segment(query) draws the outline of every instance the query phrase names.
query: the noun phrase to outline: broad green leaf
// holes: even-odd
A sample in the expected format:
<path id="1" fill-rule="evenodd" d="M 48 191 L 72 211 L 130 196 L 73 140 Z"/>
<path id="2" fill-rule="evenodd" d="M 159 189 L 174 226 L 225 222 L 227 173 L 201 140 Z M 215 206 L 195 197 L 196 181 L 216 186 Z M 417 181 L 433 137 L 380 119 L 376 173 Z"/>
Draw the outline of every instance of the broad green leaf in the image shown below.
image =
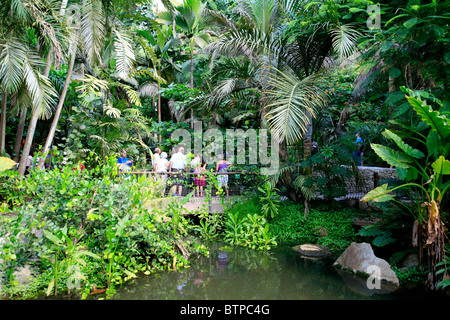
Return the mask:
<path id="1" fill-rule="evenodd" d="M 193 196 L 194 192 L 193 190 L 192 192 L 191 192 L 183 198 L 180 202 L 180 206 L 184 206 L 190 199 Z"/>
<path id="2" fill-rule="evenodd" d="M 414 167 L 411 166 L 408 170 L 406 178 L 406 181 L 413 181 L 417 179 L 419 175 L 419 171 Z"/>
<path id="3" fill-rule="evenodd" d="M 382 52 L 386 51 L 390 49 L 394 43 L 395 42 L 389 41 L 384 41 L 381 46 L 381 52 Z"/>
<path id="4" fill-rule="evenodd" d="M 419 172 L 415 167 L 411 166 L 407 169 L 403 168 L 396 168 L 397 175 L 398 175 L 401 180 L 407 181 L 407 182 L 416 180 L 419 175 Z"/>
<path id="5" fill-rule="evenodd" d="M 378 247 L 382 247 L 392 243 L 396 241 L 395 240 L 392 236 L 392 233 L 390 232 L 385 232 L 385 233 L 375 238 L 372 242 L 373 245 Z"/>
<path id="6" fill-rule="evenodd" d="M 418 19 L 417 18 L 414 18 L 410 19 L 403 24 L 405 27 L 409 29 L 410 28 L 411 28 L 417 23 Z"/>
<path id="7" fill-rule="evenodd" d="M 395 79 L 396 78 L 400 76 L 401 75 L 401 71 L 397 68 L 395 67 L 391 67 L 393 68 L 390 68 L 388 72 L 390 76 L 391 77 Z"/>
<path id="8" fill-rule="evenodd" d="M 371 201 L 378 202 L 386 202 L 394 199 L 393 195 L 389 194 L 390 190 L 388 190 L 388 184 L 383 184 L 383 185 L 376 188 L 371 191 L 364 196 L 361 200 L 363 202 Z"/>
<path id="9" fill-rule="evenodd" d="M 373 149 L 378 156 L 389 164 L 395 167 L 405 168 L 409 168 L 409 167 L 408 163 L 412 162 L 412 159 L 408 156 L 402 152 L 397 151 L 385 146 L 377 144 L 371 144 L 372 149 Z"/>
<path id="10" fill-rule="evenodd" d="M 406 180 L 407 175 L 408 171 L 408 169 L 406 168 L 396 168 L 396 172 L 399 178 L 399 179 L 404 180 Z"/>
<path id="11" fill-rule="evenodd" d="M 420 159 L 421 158 L 425 156 L 421 151 L 413 148 L 409 145 L 404 142 L 400 137 L 391 131 L 387 129 L 383 132 L 384 136 L 393 140 L 396 144 L 403 152 L 409 156 Z"/>
<path id="12" fill-rule="evenodd" d="M 56 245 L 60 245 L 64 242 L 56 236 L 54 234 L 47 230 L 43 230 L 45 236 Z"/>
<path id="13" fill-rule="evenodd" d="M 430 125 L 432 130 L 438 132 L 441 137 L 445 138 L 449 136 L 450 132 L 449 119 L 443 115 L 441 115 L 438 111 L 434 111 L 431 107 L 422 101 L 414 97 L 408 96 L 407 95 L 407 99 L 415 110 L 428 125 Z"/>
<path id="14" fill-rule="evenodd" d="M 435 173 L 439 174 L 443 174 L 445 175 L 450 174 L 450 161 L 446 160 L 443 156 L 441 156 L 431 165 L 434 170 Z"/>
<path id="15" fill-rule="evenodd" d="M 440 138 L 437 132 L 435 131 L 430 131 L 427 137 L 426 144 L 428 154 L 433 156 L 436 158 L 438 155 L 440 143 Z"/>
<path id="16" fill-rule="evenodd" d="M 0 172 L 3 171 L 10 169 L 16 165 L 17 163 L 10 159 L 11 158 L 4 157 L 0 157 Z"/>

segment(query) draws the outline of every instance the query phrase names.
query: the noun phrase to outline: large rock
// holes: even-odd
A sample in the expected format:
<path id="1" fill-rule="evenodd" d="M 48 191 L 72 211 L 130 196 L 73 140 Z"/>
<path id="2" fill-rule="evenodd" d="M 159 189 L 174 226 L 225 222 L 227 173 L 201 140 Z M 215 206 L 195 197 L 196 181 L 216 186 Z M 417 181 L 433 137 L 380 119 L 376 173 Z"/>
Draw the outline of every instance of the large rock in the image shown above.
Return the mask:
<path id="1" fill-rule="evenodd" d="M 374 283 L 378 280 L 382 282 L 397 286 L 399 286 L 399 281 L 395 273 L 386 261 L 375 256 L 370 244 L 366 243 L 352 243 L 336 261 L 333 265 L 336 267 L 346 271 L 373 279 Z"/>

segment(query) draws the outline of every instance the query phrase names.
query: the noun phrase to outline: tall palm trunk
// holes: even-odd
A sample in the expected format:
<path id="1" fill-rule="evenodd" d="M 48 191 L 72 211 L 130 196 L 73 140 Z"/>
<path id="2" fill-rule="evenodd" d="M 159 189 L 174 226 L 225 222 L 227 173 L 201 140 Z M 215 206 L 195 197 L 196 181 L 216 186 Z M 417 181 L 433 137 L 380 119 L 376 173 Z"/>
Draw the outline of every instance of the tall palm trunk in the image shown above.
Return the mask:
<path id="1" fill-rule="evenodd" d="M 38 108 L 34 108 L 31 113 L 31 117 L 24 145 L 21 158 L 19 163 L 18 174 L 22 177 L 25 173 L 27 159 L 29 155 L 33 141 L 36 127 L 39 116 L 39 112 Z M 42 76 L 48 77 L 50 71 L 51 65 L 51 50 L 49 50 L 46 61 L 46 65 Z"/>
<path id="2" fill-rule="evenodd" d="M 308 123 L 306 132 L 305 132 L 303 144 L 303 161 L 307 160 L 311 155 L 312 134 L 313 130 L 312 123 L 312 118 L 311 113 L 307 112 L 308 119 Z M 309 204 L 309 200 L 306 196 L 304 202 L 305 209 L 304 210 L 304 220 L 308 214 L 310 210 Z M 311 167 L 305 168 L 305 174 L 310 176 L 311 172 L 311 168 L 309 168 Z"/>
<path id="3" fill-rule="evenodd" d="M 160 89 L 161 91 L 160 83 L 158 80 L 158 123 L 160 124 L 162 119 L 161 116 L 161 96 Z M 163 142 L 162 141 L 162 137 L 160 133 L 159 135 L 159 143 Z"/>
<path id="4" fill-rule="evenodd" d="M 0 130 L 0 156 L 1 154 L 2 156 L 5 151 L 6 141 L 5 137 L 6 133 L 6 117 L 7 99 L 7 95 L 6 90 L 3 90 L 2 95 L 1 111 Z"/>
<path id="5" fill-rule="evenodd" d="M 283 181 L 285 184 L 287 191 L 288 196 L 296 203 L 298 199 L 296 190 L 293 186 L 293 181 L 292 172 L 289 170 L 284 170 L 282 176 L 283 174 Z M 282 141 L 284 142 L 281 142 L 279 148 L 279 152 L 280 156 L 284 163 L 289 163 L 289 159 L 288 148 L 286 141 Z"/>
<path id="6" fill-rule="evenodd" d="M 190 64 L 191 71 L 190 69 L 191 73 L 190 85 L 192 90 L 194 89 L 194 85 L 193 64 L 193 57 L 194 43 L 194 39 L 192 36 L 190 39 L 190 49 L 191 53 L 190 60 L 191 66 Z M 193 130 L 194 126 L 194 119 L 193 110 L 191 107 L 191 127 Z"/>
<path id="7" fill-rule="evenodd" d="M 27 113 L 27 109 L 26 107 L 22 107 L 20 113 L 19 123 L 17 128 L 15 144 L 13 153 L 14 155 L 13 161 L 18 162 L 20 157 L 20 149 L 23 135 L 26 118 Z"/>
<path id="8" fill-rule="evenodd" d="M 68 89 L 69 84 L 70 84 L 76 55 L 77 45 L 75 40 L 72 48 L 70 64 L 69 65 L 66 79 L 64 85 L 54 117 L 53 121 L 51 126 L 45 143 L 41 153 L 42 156 L 39 162 L 38 167 L 42 167 L 45 161 L 45 155 L 49 150 L 54 138 L 55 133 L 59 120 L 59 119 Z"/>
<path id="9" fill-rule="evenodd" d="M 37 123 L 39 117 L 38 112 L 38 108 L 34 108 L 32 112 L 30 121 L 24 146 L 21 159 L 19 164 L 18 173 L 22 177 L 25 173 L 27 159 L 29 155 L 32 143 L 33 143 L 34 135 Z M 46 77 L 49 75 L 52 63 L 51 58 L 51 51 L 49 48 L 46 59 L 46 64 L 43 72 L 43 76 Z M 60 14 L 61 16 L 64 15 L 67 5 L 68 1 L 63 0 L 61 5 Z"/>

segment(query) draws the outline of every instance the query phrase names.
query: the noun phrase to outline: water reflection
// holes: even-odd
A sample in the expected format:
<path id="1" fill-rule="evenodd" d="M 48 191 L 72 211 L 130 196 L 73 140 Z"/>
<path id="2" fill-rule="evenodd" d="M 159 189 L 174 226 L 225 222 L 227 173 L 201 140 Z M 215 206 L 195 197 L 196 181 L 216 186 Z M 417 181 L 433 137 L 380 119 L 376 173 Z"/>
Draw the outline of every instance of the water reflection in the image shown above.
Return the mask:
<path id="1" fill-rule="evenodd" d="M 190 268 L 177 272 L 163 272 L 147 276 L 141 276 L 133 283 L 119 289 L 113 299 L 130 300 L 264 300 L 294 300 L 347 299 L 351 300 L 364 299 L 391 299 L 399 297 L 391 293 L 367 295 L 352 289 L 337 272 L 332 266 L 333 261 L 327 260 L 313 260 L 302 258 L 288 248 L 267 252 L 254 251 L 236 247 L 231 248 L 220 244 L 215 244 L 211 249 L 209 257 L 201 257 L 194 262 Z"/>

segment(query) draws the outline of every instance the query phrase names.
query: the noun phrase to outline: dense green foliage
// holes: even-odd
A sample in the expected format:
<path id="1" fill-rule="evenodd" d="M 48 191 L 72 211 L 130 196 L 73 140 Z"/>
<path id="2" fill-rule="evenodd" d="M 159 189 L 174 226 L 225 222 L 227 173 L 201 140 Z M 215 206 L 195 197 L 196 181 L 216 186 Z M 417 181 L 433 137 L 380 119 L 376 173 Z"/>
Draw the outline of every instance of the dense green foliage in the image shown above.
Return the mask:
<path id="1" fill-rule="evenodd" d="M 353 178 L 358 170 L 352 156 L 356 132 L 360 132 L 364 143 L 364 166 L 394 166 L 400 178 L 373 190 L 365 200 L 386 201 L 408 196 L 414 205 L 383 206 L 380 223 L 360 230 L 358 235 L 370 240 L 375 247 L 388 249 L 392 261 L 410 249 L 410 229 L 415 221 L 432 223 L 439 212 L 439 243 L 435 249 L 425 245 L 421 249 L 440 254 L 430 263 L 433 273 L 444 275 L 446 269 L 444 244 L 448 243 L 443 226 L 448 224 L 449 154 L 450 66 L 449 1 L 408 1 L 386 0 L 378 4 L 379 16 L 367 12 L 374 2 L 366 0 L 323 0 L 319 1 L 277 0 L 162 1 L 165 7 L 155 10 L 153 1 L 72 0 L 68 1 L 29 0 L 4 0 L 0 9 L 0 157 L 5 155 L 20 164 L 0 177 L 1 236 L 7 239 L 1 250 L 3 278 L 11 281 L 14 268 L 31 261 L 39 276 L 31 291 L 43 285 L 56 294 L 75 267 L 82 269 L 83 294 L 95 287 L 114 292 L 114 285 L 142 270 L 185 266 L 187 251 L 202 251 L 190 237 L 212 240 L 223 239 L 235 245 L 265 250 L 281 244 L 318 243 L 339 251 L 356 237 L 350 221 L 355 212 L 349 209 L 325 208 L 313 201 L 319 193 L 327 202 L 346 195 L 345 179 Z M 178 142 L 171 134 L 180 127 L 193 133 L 193 120 L 202 121 L 204 129 L 268 129 L 279 146 L 280 169 L 270 177 L 255 176 L 262 164 L 238 164 L 233 169 L 253 172 L 240 178 L 248 197 L 257 197 L 229 209 L 224 216 L 208 215 L 204 207 L 197 226 L 183 217 L 181 205 L 172 204 L 154 216 L 146 210 L 145 201 L 160 195 L 159 186 L 149 179 L 117 180 L 115 164 L 119 152 L 125 148 L 136 169 L 150 169 L 152 152 L 156 146 L 168 153 Z M 60 171 L 34 171 L 24 179 L 29 154 L 43 162 L 50 151 Z M 380 22 L 378 27 L 370 29 L 369 20 Z M 45 230 L 40 238 L 34 233 L 38 228 Z M 399 206 L 413 215 L 399 214 Z"/>
<path id="2" fill-rule="evenodd" d="M 298 213 L 302 211 L 302 206 L 297 204 L 288 203 L 280 206 L 278 217 L 270 223 L 270 231 L 280 243 L 292 246 L 307 243 L 318 244 L 323 245 L 337 252 L 344 250 L 351 242 L 356 240 L 356 234 L 352 220 L 360 214 L 353 209 L 342 207 L 331 208 L 326 206 L 320 206 L 311 210 L 307 219 L 305 219 Z"/>
<path id="3" fill-rule="evenodd" d="M 116 174 L 109 175 L 108 170 L 116 168 L 107 164 L 90 171 L 67 167 L 61 171 L 57 170 L 46 172 L 38 170 L 32 172 L 27 180 L 8 175 L 8 179 L 18 179 L 15 183 L 10 183 L 10 194 L 15 194 L 12 209 L 6 210 L 0 221 L 0 236 L 3 240 L 1 256 L 1 271 L 3 276 L 13 282 L 6 281 L 6 289 L 15 284 L 13 273 L 19 266 L 30 265 L 42 285 L 46 285 L 47 294 L 66 291 L 70 285 L 69 279 L 79 285 L 75 289 L 80 290 L 84 297 L 95 289 L 106 289 L 108 294 L 114 293 L 115 286 L 134 277 L 139 273 L 146 273 L 164 269 L 176 270 L 187 265 L 189 255 L 198 253 L 205 254 L 204 248 L 188 233 L 189 224 L 180 214 L 180 208 L 176 207 L 163 212 L 150 212 L 144 203 L 161 194 L 159 183 L 144 177 L 137 179 L 118 179 Z"/>
<path id="4" fill-rule="evenodd" d="M 330 207 L 326 205 L 320 205 L 316 208 L 311 209 L 310 215 L 306 219 L 299 213 L 303 211 L 303 205 L 294 203 L 290 201 L 280 202 L 277 208 L 277 215 L 273 217 L 269 217 L 265 223 L 268 227 L 267 233 L 275 240 L 278 246 L 292 246 L 307 243 L 324 245 L 337 253 L 343 251 L 351 242 L 356 240 L 356 231 L 353 223 L 353 219 L 362 215 L 357 210 L 337 204 Z M 264 212 L 258 197 L 255 197 L 241 204 L 235 204 L 229 211 L 230 220 L 233 222 L 233 226 L 250 216 L 262 216 Z"/>

